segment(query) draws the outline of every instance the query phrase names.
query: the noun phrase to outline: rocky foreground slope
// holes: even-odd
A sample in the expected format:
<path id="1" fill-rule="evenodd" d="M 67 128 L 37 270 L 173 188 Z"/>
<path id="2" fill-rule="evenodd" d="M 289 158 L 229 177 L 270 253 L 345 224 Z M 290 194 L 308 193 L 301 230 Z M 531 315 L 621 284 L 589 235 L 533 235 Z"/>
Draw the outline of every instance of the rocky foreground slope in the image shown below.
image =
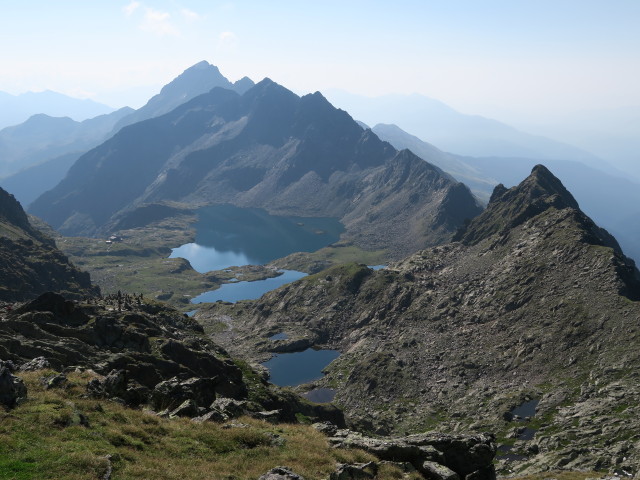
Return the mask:
<path id="1" fill-rule="evenodd" d="M 111 478 L 111 458 L 118 458 L 117 470 L 126 478 L 152 478 L 143 473 L 150 460 L 139 453 L 129 454 L 123 446 L 148 451 L 150 456 L 156 455 L 163 436 L 185 427 L 184 423 L 159 427 L 159 418 L 191 418 L 195 423 L 212 422 L 222 423 L 246 415 L 272 423 L 323 420 L 319 427 L 329 435 L 334 446 L 352 450 L 357 449 L 369 452 L 368 463 L 360 465 L 349 464 L 338 467 L 338 471 L 353 471 L 355 476 L 337 476 L 331 478 L 374 478 L 378 470 L 388 472 L 375 478 L 462 478 L 492 480 L 495 476 L 492 460 L 495 454 L 495 441 L 491 435 L 429 435 L 390 439 L 372 439 L 337 427 L 344 426 L 343 414 L 334 406 L 309 403 L 294 393 L 270 385 L 245 363 L 236 361 L 207 337 L 198 323 L 168 307 L 135 296 L 121 295 L 85 303 L 72 302 L 57 294 L 48 293 L 7 313 L 0 313 L 0 395 L 0 405 L 14 410 L 9 421 L 0 428 L 3 456 L 18 459 L 30 454 L 37 471 L 44 471 L 48 456 L 43 454 L 51 445 L 37 451 L 14 449 L 16 430 L 35 431 L 29 419 L 38 410 L 38 422 L 47 421 L 48 404 L 59 403 L 59 413 L 51 420 L 54 431 L 71 428 L 55 449 L 64 457 L 70 454 L 66 447 L 72 440 L 84 446 L 86 463 L 91 457 L 92 471 L 107 460 L 100 478 Z M 284 442 L 297 442 L 286 449 L 316 448 L 310 478 L 327 478 L 312 470 L 319 464 L 336 468 L 336 460 L 363 457 L 359 453 L 329 454 L 326 442 L 318 441 L 313 432 L 308 433 L 311 443 L 299 441 L 304 432 L 291 433 L 292 428 L 276 429 L 277 434 L 258 424 L 245 424 L 235 422 L 223 428 L 250 428 L 241 438 L 226 440 L 227 434 L 206 433 L 209 427 L 191 427 L 192 433 L 180 434 L 177 446 L 170 438 L 163 441 L 171 456 L 177 447 L 181 452 L 175 462 L 185 463 L 185 457 L 196 455 L 195 464 L 211 462 L 210 468 L 226 470 L 235 450 L 258 448 L 254 458 L 267 465 L 270 447 L 275 458 L 282 458 Z M 70 400 L 70 394 L 31 400 L 20 375 L 31 370 L 41 370 L 40 384 L 47 390 L 63 389 L 77 394 Z M 130 417 L 140 422 L 112 426 L 113 420 L 105 411 L 111 412 L 114 407 L 91 406 L 86 398 L 117 403 L 147 410 L 147 419 L 125 413 L 111 413 L 116 418 Z M 188 469 L 179 477 L 174 469 L 153 473 L 153 478 L 191 478 L 198 473 Z M 232 478 L 257 478 L 246 474 L 253 469 L 239 466 Z M 77 470 L 70 476 L 33 475 L 23 478 L 79 478 Z M 39 440 L 36 435 L 30 445 L 49 441 L 56 433 Z M 90 432 L 90 440 L 83 433 L 77 440 L 78 429 Z M 88 376 L 84 388 L 76 382 Z M 198 453 L 211 455 L 209 459 L 200 459 Z M 191 451 L 182 442 L 193 442 Z"/>
<path id="2" fill-rule="evenodd" d="M 64 292 L 75 298 L 96 294 L 99 290 L 91 285 L 89 274 L 81 271 L 71 264 L 66 256 L 56 248 L 54 241 L 31 225 L 27 216 L 18 201 L 4 190 L 0 189 L 0 301 L 8 302 L 21 301 L 34 298 L 41 293 L 52 290 Z"/>
<path id="3" fill-rule="evenodd" d="M 118 227 L 136 207 L 176 200 L 195 208 L 202 205 L 228 203 L 243 207 L 259 207 L 277 215 L 336 217 L 346 226 L 345 238 L 369 249 L 386 249 L 397 258 L 425 247 L 447 241 L 464 220 L 476 216 L 481 210 L 468 188 L 406 150 L 399 152 L 368 130 L 363 130 L 346 112 L 336 109 L 318 92 L 301 97 L 266 78 L 241 95 L 228 89 L 216 88 L 183 104 L 165 115 L 126 127 L 109 140 L 80 158 L 63 181 L 32 204 L 31 211 L 66 235 L 89 235 Z"/>
<path id="4" fill-rule="evenodd" d="M 556 468 L 600 470 L 634 475 L 640 466 L 640 390 L 638 386 L 640 309 L 640 281 L 636 266 L 622 254 L 615 240 L 580 211 L 574 198 L 544 166 L 536 166 L 526 180 L 510 190 L 498 185 L 486 210 L 457 234 L 457 242 L 427 249 L 378 271 L 353 264 L 327 270 L 265 295 L 260 300 L 216 305 L 196 317 L 208 328 L 229 327 L 217 337 L 234 353 L 260 361 L 274 352 L 315 346 L 337 348 L 342 352 L 319 385 L 337 388 L 336 403 L 344 408 L 348 423 L 380 433 L 422 431 L 435 428 L 451 431 L 496 431 L 507 455 L 499 465 L 507 471 L 533 472 Z M 528 423 L 514 419 L 511 409 L 529 400 L 538 406 Z M 290 339 L 272 342 L 266 338 L 283 331 Z"/>

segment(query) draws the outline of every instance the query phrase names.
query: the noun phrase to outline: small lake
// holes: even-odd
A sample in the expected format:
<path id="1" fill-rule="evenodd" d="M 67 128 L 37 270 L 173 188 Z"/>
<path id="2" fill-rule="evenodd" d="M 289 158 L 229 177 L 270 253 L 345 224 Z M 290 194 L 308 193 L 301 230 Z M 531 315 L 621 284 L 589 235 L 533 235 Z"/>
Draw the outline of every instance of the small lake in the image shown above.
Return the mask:
<path id="1" fill-rule="evenodd" d="M 282 274 L 276 277 L 268 278 L 263 280 L 235 282 L 221 285 L 218 289 L 205 292 L 193 298 L 190 302 L 195 304 L 209 302 L 213 303 L 219 300 L 234 303 L 240 300 L 250 300 L 260 298 L 263 294 L 280 287 L 285 284 L 290 283 L 306 276 L 307 273 L 289 270 L 282 270 Z"/>
<path id="2" fill-rule="evenodd" d="M 313 402 L 318 403 L 329 403 L 333 401 L 335 397 L 336 393 L 336 389 L 326 388 L 318 388 L 302 394 L 303 397 Z"/>
<path id="3" fill-rule="evenodd" d="M 195 242 L 183 245 L 173 249 L 170 258 L 186 258 L 197 272 L 203 273 L 214 270 L 221 270 L 232 266 L 261 265 L 296 252 L 312 252 L 336 242 L 344 230 L 344 226 L 335 218 L 313 217 L 274 216 L 261 209 L 236 207 L 231 205 L 216 205 L 204 207 L 198 210 L 198 217 Z"/>
<path id="4" fill-rule="evenodd" d="M 510 411 L 511 415 L 520 417 L 521 418 L 531 417 L 535 416 L 536 412 L 537 405 L 539 404 L 539 399 L 534 399 L 525 402 L 518 406 L 514 408 Z"/>
<path id="5" fill-rule="evenodd" d="M 263 365 L 269 369 L 270 375 L 270 382 L 279 386 L 295 386 L 322 378 L 323 375 L 322 370 L 340 355 L 340 352 L 335 350 L 316 350 L 309 348 L 301 352 L 287 353 L 277 354 Z"/>

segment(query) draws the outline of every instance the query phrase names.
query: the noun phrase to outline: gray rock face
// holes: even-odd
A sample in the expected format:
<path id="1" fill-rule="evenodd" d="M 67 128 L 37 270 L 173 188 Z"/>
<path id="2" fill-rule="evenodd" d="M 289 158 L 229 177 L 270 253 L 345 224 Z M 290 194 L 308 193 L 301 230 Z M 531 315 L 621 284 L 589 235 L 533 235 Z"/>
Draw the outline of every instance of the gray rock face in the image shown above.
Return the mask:
<path id="1" fill-rule="evenodd" d="M 344 426 L 343 414 L 335 407 L 309 404 L 293 393 L 271 387 L 258 374 L 245 375 L 224 350 L 206 337 L 198 323 L 166 305 L 144 301 L 120 312 L 115 299 L 92 300 L 88 303 L 71 302 L 60 295 L 49 293 L 7 312 L 0 312 L 0 355 L 8 360 L 3 364 L 8 375 L 16 364 L 27 370 L 47 368 L 64 371 L 66 367 L 89 369 L 102 376 L 87 383 L 87 394 L 96 398 L 110 398 L 129 406 L 150 405 L 158 411 L 181 416 L 204 417 L 209 420 L 224 421 L 249 412 L 277 411 L 268 417 L 276 421 L 296 422 L 296 412 L 317 420 L 329 420 Z M 12 387 L 12 377 L 7 376 L 5 386 L 8 393 L 6 403 L 12 405 L 20 395 L 19 383 Z M 260 392 L 262 403 L 247 401 L 250 387 Z M 53 387 L 64 384 L 61 376 L 46 378 L 47 385 Z"/>
<path id="2" fill-rule="evenodd" d="M 575 200 L 544 167 L 537 167 L 529 178 L 513 189 L 499 188 L 484 214 L 485 224 L 475 219 L 460 235 L 460 241 L 427 249 L 376 272 L 363 265 L 342 265 L 308 277 L 242 305 L 214 305 L 198 313 L 204 325 L 222 315 L 233 333 L 226 344 L 232 353 L 250 356 L 261 347 L 251 340 L 285 328 L 297 337 L 314 338 L 314 347 L 337 349 L 344 353 L 327 368 L 327 373 L 315 386 L 336 388 L 335 402 L 344 408 L 350 428 L 385 435 L 431 429 L 447 432 L 494 432 L 506 437 L 515 427 L 505 414 L 528 398 L 540 398 L 540 410 L 527 442 L 518 440 L 512 451 L 526 457 L 527 473 L 560 468 L 601 469 L 613 472 L 623 469 L 635 474 L 640 464 L 640 445 L 632 441 L 640 427 L 640 390 L 638 386 L 640 325 L 640 274 L 632 262 L 621 254 L 613 239 L 576 208 Z"/>
<path id="3" fill-rule="evenodd" d="M 2 361 L 0 361 L 0 405 L 1 405 L 9 409 L 15 407 L 19 401 L 27 397 L 27 389 L 22 379 L 12 374 L 8 366 Z"/>
<path id="4" fill-rule="evenodd" d="M 47 368 L 51 366 L 47 359 L 42 356 L 33 359 L 24 363 L 20 367 L 20 371 L 30 371 L 41 370 Z"/>
<path id="5" fill-rule="evenodd" d="M 150 401 L 154 409 L 158 411 L 166 409 L 172 410 L 184 402 L 188 400 L 192 401 L 194 405 L 201 407 L 207 407 L 211 405 L 215 399 L 215 391 L 217 383 L 215 378 L 190 378 L 186 380 L 180 381 L 177 376 L 156 385 L 154 389 L 151 393 Z"/>
<path id="6" fill-rule="evenodd" d="M 94 295 L 100 292 L 98 288 L 91 285 L 89 274 L 78 270 L 61 251 L 57 249 L 53 240 L 32 226 L 21 206 L 11 194 L 0 188 L 0 277 L 3 283 L 0 289 L 0 301 L 12 302 L 30 300 L 48 291 L 62 291 L 75 298 Z"/>
<path id="7" fill-rule="evenodd" d="M 364 480 L 375 479 L 378 469 L 377 463 L 373 462 L 367 462 L 369 463 L 351 464 L 341 464 L 337 467 L 336 471 L 331 473 L 330 480 Z"/>
<path id="8" fill-rule="evenodd" d="M 291 471 L 288 467 L 284 467 L 280 466 L 274 468 L 268 472 L 261 476 L 260 476 L 258 480 L 303 480 L 305 478 Z"/>
<path id="9" fill-rule="evenodd" d="M 408 462 L 428 478 L 454 480 L 471 476 L 478 480 L 494 480 L 496 476 L 493 462 L 496 452 L 495 438 L 490 434 L 470 435 L 449 435 L 433 433 L 391 438 L 373 438 L 357 433 L 346 430 L 340 430 L 328 440 L 335 446 L 340 447 L 359 448 L 375 455 L 382 460 L 397 462 Z"/>

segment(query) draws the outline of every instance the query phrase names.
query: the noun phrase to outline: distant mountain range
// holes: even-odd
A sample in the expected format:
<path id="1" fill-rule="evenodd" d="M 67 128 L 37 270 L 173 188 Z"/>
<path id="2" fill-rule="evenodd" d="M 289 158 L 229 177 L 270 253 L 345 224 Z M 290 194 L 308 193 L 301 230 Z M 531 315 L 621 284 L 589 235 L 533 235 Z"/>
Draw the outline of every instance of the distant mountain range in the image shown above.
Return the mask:
<path id="1" fill-rule="evenodd" d="M 54 117 L 44 114 L 33 115 L 26 122 L 0 130 L 0 177 L 6 177 L 31 166 L 70 152 L 83 152 L 104 141 L 110 133 L 116 123 L 134 111 L 126 107 L 111 113 L 99 116 L 79 122 L 67 117 Z"/>
<path id="2" fill-rule="evenodd" d="M 161 116 L 126 127 L 109 140 L 81 157 L 58 186 L 43 195 L 29 209 L 66 235 L 90 235 L 114 227 L 131 210 L 143 205 L 171 200 L 195 205 L 229 203 L 244 207 L 261 207 L 273 214 L 338 217 L 346 227 L 345 237 L 366 248 L 387 249 L 395 257 L 447 240 L 464 221 L 481 212 L 468 188 L 408 151 L 397 151 L 370 131 L 362 129 L 346 112 L 336 109 L 319 93 L 300 97 L 266 78 L 241 95 L 233 91 L 218 87 Z"/>
<path id="3" fill-rule="evenodd" d="M 632 180 L 619 177 L 616 171 L 606 172 L 575 161 L 547 160 L 546 163 L 574 194 L 582 209 L 596 221 L 616 236 L 626 254 L 640 262 L 640 184 Z M 512 187 L 538 163 L 535 159 L 494 157 L 465 157 L 443 152 L 432 145 L 404 131 L 395 125 L 378 124 L 372 129 L 381 139 L 387 141 L 397 149 L 407 148 L 425 160 L 439 167 L 470 187 L 474 193 L 486 203 L 496 184 L 501 183 Z"/>
<path id="4" fill-rule="evenodd" d="M 532 158 L 539 161 L 556 160 L 572 160 L 581 162 L 597 168 L 608 168 L 606 163 L 591 153 L 573 146 L 541 136 L 532 135 L 518 130 L 501 122 L 476 115 L 463 114 L 441 102 L 418 94 L 406 95 L 388 95 L 377 97 L 366 97 L 337 90 L 328 90 L 325 95 L 336 106 L 349 111 L 352 116 L 370 125 L 381 123 L 397 125 L 405 131 L 428 141 L 442 150 L 460 155 L 473 156 L 490 156 Z"/>
<path id="5" fill-rule="evenodd" d="M 113 112 L 113 108 L 88 99 L 79 99 L 51 91 L 27 92 L 16 96 L 0 91 L 0 129 L 10 126 L 19 124 L 25 121 L 30 117 L 37 114 L 44 114 L 55 117 L 69 117 L 76 121 L 80 121 Z"/>
<path id="6" fill-rule="evenodd" d="M 201 62 L 189 68 L 162 89 L 160 93 L 151 98 L 144 106 L 135 111 L 127 107 L 112 113 L 81 122 L 75 122 L 68 118 L 54 118 L 41 114 L 35 115 L 22 124 L 0 131 L 0 174 L 0 185 L 15 195 L 18 200 L 26 206 L 47 190 L 52 188 L 63 179 L 69 168 L 82 154 L 101 143 L 125 126 L 166 113 L 185 102 L 216 87 L 226 88 L 242 93 L 255 84 L 246 77 L 232 83 L 219 73 L 218 68 L 205 62 Z"/>

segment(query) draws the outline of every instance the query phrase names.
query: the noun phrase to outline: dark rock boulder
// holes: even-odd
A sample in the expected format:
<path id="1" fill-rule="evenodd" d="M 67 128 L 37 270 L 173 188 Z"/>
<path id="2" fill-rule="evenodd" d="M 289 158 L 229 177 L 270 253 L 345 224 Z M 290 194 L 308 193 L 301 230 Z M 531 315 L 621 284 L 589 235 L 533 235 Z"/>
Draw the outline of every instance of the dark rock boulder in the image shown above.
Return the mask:
<path id="1" fill-rule="evenodd" d="M 330 474 L 330 480 L 366 480 L 375 479 L 378 471 L 378 466 L 376 462 L 366 462 L 368 463 L 350 464 L 339 464 L 335 471 Z"/>
<path id="2" fill-rule="evenodd" d="M 209 407 L 215 399 L 215 390 L 218 382 L 216 378 L 197 378 L 195 377 L 184 380 L 180 380 L 177 376 L 156 385 L 150 396 L 150 402 L 154 409 L 158 411 L 169 409 L 173 410 L 186 401 L 191 400 L 196 406 L 203 407 Z"/>
<path id="3" fill-rule="evenodd" d="M 18 377 L 13 375 L 9 367 L 13 365 L 6 365 L 4 361 L 0 361 L 0 405 L 1 405 L 9 409 L 14 407 L 23 399 L 27 398 L 27 389 L 22 380 Z"/>
<path id="4" fill-rule="evenodd" d="M 393 438 L 372 438 L 346 430 L 339 430 L 335 436 L 330 438 L 330 442 L 337 447 L 359 448 L 375 455 L 382 460 L 397 462 L 407 462 L 411 464 L 420 472 L 428 478 L 441 479 L 449 478 L 447 472 L 451 472 L 459 478 L 466 478 L 471 475 L 478 480 L 495 480 L 496 477 L 493 462 L 497 450 L 494 436 L 488 434 L 468 435 L 449 435 L 432 433 Z M 453 480 L 457 477 L 452 477 L 448 480 Z"/>

